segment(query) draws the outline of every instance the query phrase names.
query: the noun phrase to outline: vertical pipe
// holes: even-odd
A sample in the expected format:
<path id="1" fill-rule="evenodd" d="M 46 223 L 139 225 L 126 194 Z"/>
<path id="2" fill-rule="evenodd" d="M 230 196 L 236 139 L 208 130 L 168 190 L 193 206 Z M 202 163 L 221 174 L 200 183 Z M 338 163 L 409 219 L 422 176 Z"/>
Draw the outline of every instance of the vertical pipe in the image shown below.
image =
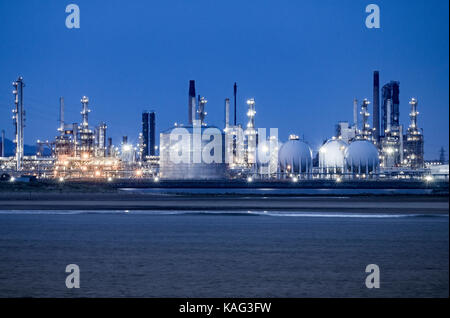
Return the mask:
<path id="1" fill-rule="evenodd" d="M 380 107 L 379 102 L 379 71 L 374 71 L 373 76 L 373 126 L 374 140 L 377 144 L 379 142 L 380 130 L 380 126 L 379 122 L 380 118 L 379 111 Z"/>
<path id="2" fill-rule="evenodd" d="M 235 81 L 234 86 L 234 126 L 238 125 L 237 124 L 237 105 L 236 107 L 237 101 L 236 101 L 237 99 L 237 85 Z"/>
<path id="3" fill-rule="evenodd" d="M 355 98 L 353 102 L 353 119 L 354 125 L 356 129 L 357 132 L 358 128 L 358 102 L 356 98 Z"/>
<path id="4" fill-rule="evenodd" d="M 189 89 L 188 108 L 188 124 L 191 125 L 193 124 L 193 120 L 195 119 L 195 105 L 196 101 L 195 86 L 195 82 L 194 80 L 190 80 L 189 83 Z"/>
<path id="5" fill-rule="evenodd" d="M 5 132 L 6 131 L 2 130 L 1 137 L 2 144 L 1 153 L 1 157 L 5 157 Z"/>
<path id="6" fill-rule="evenodd" d="M 390 99 L 387 100 L 387 107 L 386 105 L 387 112 L 387 116 L 386 114 L 387 120 L 386 129 L 387 133 L 390 133 L 391 127 L 391 123 L 392 105 L 392 100 Z"/>
<path id="7" fill-rule="evenodd" d="M 59 130 L 62 136 L 63 134 L 64 136 L 64 124 L 65 126 L 64 119 L 64 98 L 62 97 L 60 97 L 60 119 L 59 121 L 60 125 Z"/>
<path id="8" fill-rule="evenodd" d="M 399 148 L 400 156 L 400 164 L 403 164 L 403 152 L 404 154 L 403 147 L 404 146 L 403 143 L 404 143 L 403 140 L 403 125 L 400 125 L 399 128 L 399 132 L 400 144 Z"/>
<path id="9" fill-rule="evenodd" d="M 149 144 L 150 150 L 150 154 L 151 156 L 155 156 L 155 148 L 156 144 L 155 137 L 155 113 L 153 110 L 150 114 L 150 140 Z"/>
<path id="10" fill-rule="evenodd" d="M 230 102 L 229 98 L 226 98 L 225 101 L 225 128 L 226 130 L 229 126 L 229 116 L 230 106 Z"/>
<path id="11" fill-rule="evenodd" d="M 142 152 L 142 156 L 144 160 L 149 154 L 149 118 L 150 114 L 146 111 L 145 110 L 142 114 L 142 133 L 143 143 L 142 148 L 143 146 Z"/>

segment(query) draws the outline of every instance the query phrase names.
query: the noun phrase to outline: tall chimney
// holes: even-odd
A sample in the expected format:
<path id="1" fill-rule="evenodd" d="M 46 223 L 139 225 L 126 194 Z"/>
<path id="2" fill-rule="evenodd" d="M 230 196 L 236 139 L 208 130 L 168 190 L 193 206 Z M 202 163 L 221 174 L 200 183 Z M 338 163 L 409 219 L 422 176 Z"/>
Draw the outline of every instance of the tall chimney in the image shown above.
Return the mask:
<path id="1" fill-rule="evenodd" d="M 193 120 L 195 119 L 195 109 L 196 101 L 195 86 L 195 82 L 194 80 L 190 80 L 189 83 L 189 90 L 188 109 L 188 124 L 191 125 L 193 124 Z"/>
<path id="2" fill-rule="evenodd" d="M 380 112 L 379 93 L 379 71 L 374 71 L 373 76 L 373 130 L 373 137 L 376 143 L 379 143 L 380 137 L 380 117 L 379 110 Z"/>
<path id="3" fill-rule="evenodd" d="M 238 125 L 237 124 L 237 109 L 236 105 L 237 93 L 237 85 L 235 81 L 234 86 L 234 126 Z"/>
<path id="4" fill-rule="evenodd" d="M 6 131 L 2 130 L 1 137 L 2 145 L 1 152 L 0 156 L 1 154 L 1 157 L 5 157 L 5 132 Z"/>
<path id="5" fill-rule="evenodd" d="M 149 118 L 150 114 L 146 111 L 145 110 L 142 114 L 142 126 L 143 146 L 143 150 L 142 155 L 144 159 L 149 155 Z"/>
<path id="6" fill-rule="evenodd" d="M 62 97 L 60 97 L 60 117 L 59 122 L 60 126 L 58 130 L 60 131 L 61 135 L 64 135 L 65 124 L 64 121 L 64 98 Z"/>
<path id="7" fill-rule="evenodd" d="M 150 135 L 149 152 L 151 156 L 154 156 L 155 154 L 155 144 L 156 146 L 155 139 L 155 112 L 153 111 L 151 111 L 149 121 L 150 119 Z"/>
<path id="8" fill-rule="evenodd" d="M 229 118 L 230 106 L 230 102 L 229 98 L 226 98 L 225 101 L 225 128 L 228 128 L 229 126 Z"/>
<path id="9" fill-rule="evenodd" d="M 353 104 L 353 123 L 356 130 L 358 130 L 358 102 L 356 98 L 355 97 Z"/>

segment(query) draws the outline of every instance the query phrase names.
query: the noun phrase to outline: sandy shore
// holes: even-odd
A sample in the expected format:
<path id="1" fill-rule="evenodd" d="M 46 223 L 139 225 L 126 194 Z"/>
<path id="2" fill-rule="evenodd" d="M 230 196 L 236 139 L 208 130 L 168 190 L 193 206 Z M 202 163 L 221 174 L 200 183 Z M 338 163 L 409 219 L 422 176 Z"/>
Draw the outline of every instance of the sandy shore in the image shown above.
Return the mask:
<path id="1" fill-rule="evenodd" d="M 341 196 L 335 197 L 289 197 L 214 195 L 198 195 L 194 196 L 180 195 L 155 195 L 116 193 L 20 193 L 9 193 L 1 192 L 0 197 L 0 210 L 109 210 L 113 209 L 126 210 L 199 210 L 234 211 L 250 210 L 271 211 L 309 211 L 395 213 L 430 213 L 449 214 L 449 201 L 447 197 L 437 196 L 372 196 L 366 197 L 362 196 L 352 197 Z"/>

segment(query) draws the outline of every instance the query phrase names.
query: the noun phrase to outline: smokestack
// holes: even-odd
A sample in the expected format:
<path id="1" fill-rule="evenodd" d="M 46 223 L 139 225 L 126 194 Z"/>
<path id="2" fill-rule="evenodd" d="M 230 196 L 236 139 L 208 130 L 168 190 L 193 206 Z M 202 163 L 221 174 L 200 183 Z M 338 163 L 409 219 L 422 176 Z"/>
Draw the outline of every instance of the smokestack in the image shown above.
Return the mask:
<path id="1" fill-rule="evenodd" d="M 128 142 L 128 137 L 127 136 L 123 136 L 122 138 L 122 142 L 123 144 L 127 144 Z"/>
<path id="2" fill-rule="evenodd" d="M 380 138 L 380 117 L 379 110 L 380 112 L 379 93 L 379 71 L 374 71 L 373 76 L 373 130 L 373 137 L 376 143 L 378 143 Z"/>
<path id="3" fill-rule="evenodd" d="M 64 119 L 64 98 L 62 97 L 60 97 L 60 117 L 59 121 L 60 125 L 59 130 L 62 136 L 63 134 L 64 136 L 64 124 L 65 126 Z"/>
<path id="4" fill-rule="evenodd" d="M 238 125 L 237 124 L 237 109 L 236 105 L 237 93 L 237 85 L 235 81 L 234 86 L 234 126 Z"/>
<path id="5" fill-rule="evenodd" d="M 142 155 L 144 159 L 149 155 L 149 113 L 146 111 L 145 110 L 142 114 L 142 127 L 143 147 L 143 151 Z"/>
<path id="6" fill-rule="evenodd" d="M 152 111 L 150 114 L 150 139 L 149 148 L 150 146 L 149 152 L 151 156 L 155 156 L 155 112 Z"/>
<path id="7" fill-rule="evenodd" d="M 226 98 L 225 101 L 225 128 L 228 128 L 229 126 L 229 118 L 230 106 L 230 102 L 229 98 Z"/>
<path id="8" fill-rule="evenodd" d="M 355 97 L 353 104 L 353 120 L 354 126 L 358 131 L 358 102 L 356 98 Z"/>
<path id="9" fill-rule="evenodd" d="M 193 120 L 195 119 L 196 106 L 195 108 L 196 102 L 195 83 L 195 81 L 194 80 L 190 80 L 189 83 L 189 90 L 188 109 L 188 124 L 191 125 L 193 124 Z"/>
<path id="10" fill-rule="evenodd" d="M 1 137 L 2 144 L 1 151 L 1 157 L 5 157 L 5 132 L 6 131 L 2 130 Z"/>

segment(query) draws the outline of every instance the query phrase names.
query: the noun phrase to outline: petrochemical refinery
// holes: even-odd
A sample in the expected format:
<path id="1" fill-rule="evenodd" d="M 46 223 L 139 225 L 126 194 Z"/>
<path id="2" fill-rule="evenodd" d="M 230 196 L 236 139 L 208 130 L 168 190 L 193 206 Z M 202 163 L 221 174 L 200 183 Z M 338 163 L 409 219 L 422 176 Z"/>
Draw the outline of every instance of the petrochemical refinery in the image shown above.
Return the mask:
<path id="1" fill-rule="evenodd" d="M 448 180 L 448 164 L 444 160 L 438 164 L 427 164 L 424 159 L 424 136 L 418 122 L 419 100 L 411 97 L 409 104 L 409 126 L 406 130 L 400 123 L 400 82 L 390 81 L 382 87 L 380 96 L 379 71 L 374 71 L 373 76 L 373 93 L 372 100 L 353 101 L 353 122 L 343 121 L 336 124 L 336 132 L 317 149 L 313 149 L 307 142 L 294 135 L 290 135 L 288 140 L 279 140 L 277 131 L 271 129 L 266 131 L 256 127 L 256 100 L 252 98 L 246 101 L 247 122 L 244 126 L 237 122 L 238 104 L 236 82 L 234 86 L 233 112 L 230 108 L 230 98 L 224 99 L 224 122 L 222 127 L 207 125 L 207 98 L 196 94 L 195 80 L 189 81 L 188 100 L 188 112 L 185 124 L 176 124 L 160 133 L 160 146 L 156 142 L 156 111 L 144 111 L 137 144 L 129 143 L 127 135 L 118 143 L 114 143 L 107 134 L 108 128 L 105 121 L 92 126 L 89 121 L 89 97 L 83 95 L 80 100 L 81 116 L 79 123 L 68 123 L 64 118 L 65 109 L 63 96 L 59 98 L 59 123 L 54 140 L 36 141 L 36 155 L 26 156 L 24 150 L 25 116 L 24 79 L 20 76 L 13 84 L 14 109 L 12 118 L 15 129 L 14 143 L 15 147 L 14 156 L 5 156 L 5 134 L 2 130 L 0 172 L 2 180 L 17 181 L 33 178 L 41 179 L 70 180 L 103 180 L 110 181 L 122 179 L 175 180 L 226 180 L 241 179 L 250 182 L 256 180 L 298 182 L 302 180 L 334 180 L 338 182 L 357 179 L 383 180 L 398 179 L 422 179 L 428 182 L 436 178 Z"/>

